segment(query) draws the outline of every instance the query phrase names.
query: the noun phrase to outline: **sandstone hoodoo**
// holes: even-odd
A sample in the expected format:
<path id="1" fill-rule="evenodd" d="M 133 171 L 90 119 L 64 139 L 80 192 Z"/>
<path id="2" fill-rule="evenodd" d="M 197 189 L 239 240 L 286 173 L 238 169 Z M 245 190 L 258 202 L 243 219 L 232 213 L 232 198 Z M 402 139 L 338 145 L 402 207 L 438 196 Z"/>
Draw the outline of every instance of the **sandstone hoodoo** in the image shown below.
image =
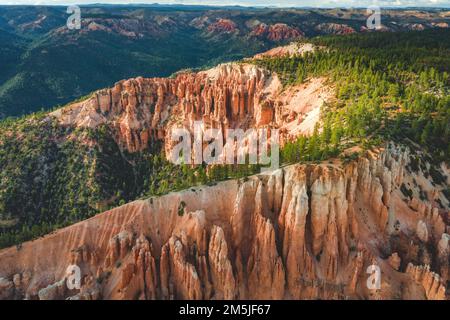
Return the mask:
<path id="1" fill-rule="evenodd" d="M 448 31 L 437 29 L 426 34 L 431 50 L 422 51 L 423 34 L 368 33 L 337 37 L 321 37 L 273 49 L 249 58 L 199 71 L 183 70 L 167 78 L 130 78 L 48 113 L 41 113 L 0 123 L 0 299 L 79 300 L 118 299 L 209 299 L 222 300 L 245 299 L 413 299 L 448 300 L 450 279 L 450 182 L 449 151 L 449 76 L 442 66 L 448 66 L 450 44 L 443 45 L 441 35 Z M 281 164 L 264 171 L 259 163 L 210 163 L 203 158 L 190 164 L 191 152 L 217 138 L 205 133 L 213 131 L 228 144 L 229 132 L 253 130 L 279 138 L 279 149 L 270 149 Z M 203 17 L 192 21 L 192 26 L 214 38 L 236 37 L 244 27 L 255 30 L 254 36 L 279 41 L 302 36 L 302 31 L 289 25 L 251 19 L 244 24 L 234 17 L 211 19 Z M 180 162 L 168 161 L 180 143 L 172 135 L 177 128 L 188 146 L 188 156 Z M 352 26 L 322 23 L 317 33 L 353 33 Z M 237 144 L 232 138 L 231 149 L 241 151 L 252 146 Z M 158 17 L 161 26 L 173 21 Z M 261 146 L 259 136 L 250 141 Z M 413 48 L 416 55 L 406 54 Z"/>
<path id="2" fill-rule="evenodd" d="M 362 299 L 446 299 L 446 283 L 449 278 L 448 251 L 448 235 L 439 210 L 416 199 L 408 204 L 399 187 L 411 178 L 407 168 L 411 160 L 411 152 L 390 144 L 386 149 L 348 164 L 296 165 L 253 177 L 245 181 L 226 181 L 210 187 L 199 187 L 157 198 L 136 201 L 32 242 L 24 243 L 20 250 L 12 248 L 0 251 L 0 293 L 2 298 L 79 299 L 299 299 Z M 79 265 L 82 275 L 82 288 L 71 292 L 63 285 L 66 280 L 66 270 L 69 265 Z M 366 269 L 373 264 L 381 269 L 381 287 L 368 289 Z M 183 215 L 179 215 L 178 210 L 181 201 L 186 207 Z M 444 196 L 438 191 L 435 196 L 443 201 Z M 430 230 L 428 238 L 424 237 L 424 229 Z"/>
<path id="3" fill-rule="evenodd" d="M 281 129 L 282 141 L 293 139 L 301 133 L 309 135 L 318 119 L 320 107 L 332 96 L 332 90 L 324 84 L 325 78 L 312 79 L 304 84 L 285 90 L 277 74 L 273 74 L 262 68 L 249 63 L 228 63 L 209 70 L 196 73 L 181 73 L 172 78 L 139 78 L 126 80 L 116 83 L 114 87 L 95 92 L 87 99 L 51 113 L 62 125 L 93 128 L 106 124 L 114 131 L 116 140 L 122 147 L 130 152 L 137 152 L 148 148 L 152 141 L 164 141 L 166 154 L 170 154 L 172 130 L 176 128 L 186 128 L 193 132 L 195 121 L 203 121 L 205 128 L 217 128 L 222 130 L 224 140 L 228 129 L 238 128 L 244 130 L 251 128 L 274 128 Z M 313 47 L 302 46 L 294 51 L 300 53 L 312 51 Z"/>

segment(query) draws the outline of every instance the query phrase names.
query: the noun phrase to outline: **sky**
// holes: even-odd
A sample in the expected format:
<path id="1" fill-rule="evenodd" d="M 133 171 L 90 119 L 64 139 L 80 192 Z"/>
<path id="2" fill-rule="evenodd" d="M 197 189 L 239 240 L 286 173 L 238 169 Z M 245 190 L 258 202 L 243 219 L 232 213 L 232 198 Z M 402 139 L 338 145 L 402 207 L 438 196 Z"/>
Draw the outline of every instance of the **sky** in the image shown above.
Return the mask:
<path id="1" fill-rule="evenodd" d="M 105 0 L 17 0 L 0 0 L 0 5 L 27 4 L 37 5 L 38 4 L 56 4 L 60 5 L 73 4 L 104 3 L 126 4 L 129 3 L 148 3 L 175 4 L 191 4 L 214 5 L 231 5 L 254 6 L 266 6 L 289 7 L 366 7 L 372 5 L 377 5 L 383 7 L 402 7 L 409 6 L 432 7 L 450 7 L 450 0 Z"/>

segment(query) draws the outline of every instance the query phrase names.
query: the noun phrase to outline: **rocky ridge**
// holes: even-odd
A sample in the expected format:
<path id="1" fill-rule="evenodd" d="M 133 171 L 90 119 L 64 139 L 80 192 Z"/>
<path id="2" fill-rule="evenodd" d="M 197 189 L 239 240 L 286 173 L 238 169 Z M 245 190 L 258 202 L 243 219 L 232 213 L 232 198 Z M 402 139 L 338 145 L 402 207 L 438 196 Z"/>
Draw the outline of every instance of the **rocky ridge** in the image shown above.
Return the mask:
<path id="1" fill-rule="evenodd" d="M 112 87 L 95 92 L 87 99 L 58 110 L 52 113 L 63 126 L 70 126 L 95 128 L 105 124 L 111 129 L 119 145 L 130 152 L 146 150 L 153 141 L 163 141 L 168 155 L 171 148 L 170 140 L 173 128 L 186 128 L 193 133 L 194 121 L 202 121 L 205 129 L 216 128 L 222 130 L 224 140 L 228 129 L 271 128 L 281 129 L 282 140 L 295 138 L 299 132 L 307 133 L 312 130 L 299 128 L 310 112 L 318 115 L 321 104 L 332 96 L 332 90 L 324 84 L 326 79 L 312 79 L 307 83 L 285 90 L 277 74 L 272 74 L 266 70 L 249 63 L 224 63 L 215 68 L 195 73 L 191 72 L 178 73 L 174 78 L 137 78 L 120 81 Z M 295 49 L 300 53 L 312 51 L 311 47 Z M 318 121 L 318 117 L 310 117 L 314 123 Z M 294 100 L 297 107 L 290 106 Z"/>
<path id="2" fill-rule="evenodd" d="M 315 30 L 319 32 L 322 32 L 326 34 L 335 34 L 340 35 L 356 33 L 356 31 L 351 27 L 345 24 L 329 23 L 322 23 L 315 26 Z"/>
<path id="3" fill-rule="evenodd" d="M 271 41 L 278 42 L 288 40 L 293 40 L 301 38 L 305 36 L 304 32 L 295 27 L 292 27 L 284 23 L 280 23 L 269 25 L 262 23 L 255 27 L 250 34 L 250 36 L 260 37 L 264 37 Z"/>
<path id="4" fill-rule="evenodd" d="M 409 149 L 389 144 L 386 149 L 372 152 L 349 164 L 295 165 L 244 180 L 226 181 L 210 187 L 198 187 L 161 197 L 137 201 L 104 213 L 17 248 L 11 248 L 0 251 L 0 298 L 59 299 L 318 299 L 447 299 L 446 287 L 449 275 L 448 227 L 442 218 L 450 206 L 445 201 L 445 209 L 438 209 L 431 201 L 424 202 L 416 198 L 406 199 L 399 189 L 412 175 L 407 168 L 411 158 Z M 80 290 L 68 290 L 65 285 L 68 265 L 77 265 L 81 268 L 82 282 Z M 381 287 L 368 289 L 366 270 L 372 264 L 381 269 Z M 440 189 L 435 188 L 435 197 L 444 199 Z M 423 228 L 427 230 L 428 237 L 423 237 Z"/>

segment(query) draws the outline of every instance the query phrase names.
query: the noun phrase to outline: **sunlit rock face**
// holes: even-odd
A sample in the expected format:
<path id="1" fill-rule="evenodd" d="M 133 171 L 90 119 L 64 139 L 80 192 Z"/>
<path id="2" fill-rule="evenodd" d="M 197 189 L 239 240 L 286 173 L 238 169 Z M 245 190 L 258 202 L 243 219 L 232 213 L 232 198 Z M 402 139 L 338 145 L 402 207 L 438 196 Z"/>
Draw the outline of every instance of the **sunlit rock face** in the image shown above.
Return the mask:
<path id="1" fill-rule="evenodd" d="M 410 155 L 408 149 L 391 145 L 348 164 L 295 165 L 252 177 L 247 180 L 231 180 L 207 187 L 202 186 L 156 198 L 136 201 L 101 214 L 40 239 L 25 243 L 19 250 L 15 247 L 0 251 L 0 298 L 24 299 L 319 299 L 446 299 L 446 284 L 448 280 L 449 238 L 442 215 L 448 213 L 448 204 L 437 187 L 434 191 L 435 197 L 442 199 L 445 209 L 435 207 L 433 203 L 406 199 L 399 187 L 417 174 L 407 171 Z M 66 289 L 67 268 L 72 264 L 81 269 L 81 289 Z M 378 289 L 367 285 L 369 265 L 380 268 L 381 276 Z"/>
<path id="2" fill-rule="evenodd" d="M 203 129 L 213 128 L 220 130 L 225 141 L 229 129 L 241 129 L 245 131 L 249 129 L 280 129 L 281 143 L 295 138 L 300 134 L 308 135 L 312 133 L 314 126 L 319 119 L 319 108 L 333 95 L 332 90 L 325 84 L 326 78 L 311 78 L 306 83 L 285 89 L 277 75 L 255 65 L 247 63 L 227 63 L 208 70 L 196 73 L 190 72 L 181 73 L 172 78 L 138 78 L 121 81 L 112 87 L 95 92 L 86 100 L 69 105 L 52 113 L 62 126 L 98 128 L 103 125 L 108 126 L 119 146 L 129 152 L 138 152 L 147 149 L 156 141 L 162 142 L 168 156 L 173 147 L 172 134 L 174 129 L 186 129 L 193 134 L 196 122 L 201 122 Z M 313 48 L 301 48 L 296 50 L 301 53 L 313 50 Z M 280 49 L 277 54 L 284 54 Z"/>

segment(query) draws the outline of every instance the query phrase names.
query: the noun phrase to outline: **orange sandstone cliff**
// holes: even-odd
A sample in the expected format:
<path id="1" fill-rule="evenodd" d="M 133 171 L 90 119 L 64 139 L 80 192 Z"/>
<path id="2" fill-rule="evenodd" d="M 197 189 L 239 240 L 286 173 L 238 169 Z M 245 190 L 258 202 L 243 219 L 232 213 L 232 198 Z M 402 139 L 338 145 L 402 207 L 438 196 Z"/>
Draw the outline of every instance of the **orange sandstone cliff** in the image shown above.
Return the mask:
<path id="1" fill-rule="evenodd" d="M 271 73 L 264 69 L 248 63 L 226 63 L 212 69 L 195 73 L 191 72 L 181 73 L 172 78 L 138 78 L 120 81 L 110 88 L 94 92 L 88 99 L 73 104 L 52 113 L 59 121 L 61 125 L 96 128 L 101 125 L 106 125 L 111 128 L 119 145 L 130 152 L 136 152 L 146 149 L 153 141 L 164 141 L 166 151 L 170 151 L 170 136 L 173 128 L 185 128 L 193 132 L 194 121 L 202 121 L 205 128 L 220 128 L 225 139 L 227 129 L 272 128 L 280 129 L 282 141 L 297 137 L 300 133 L 307 134 L 312 132 L 315 124 L 319 119 L 320 108 L 325 101 L 331 98 L 333 92 L 326 84 L 326 78 L 313 78 L 304 84 L 285 89 L 277 75 Z"/>
<path id="2" fill-rule="evenodd" d="M 428 189 L 421 173 L 409 172 L 410 150 L 389 144 L 385 149 L 370 153 L 349 164 L 294 165 L 245 179 L 222 182 L 214 186 L 197 187 L 160 197 L 137 201 L 106 212 L 37 240 L 0 251 L 0 298 L 33 299 L 324 299 L 447 299 L 446 284 L 449 279 L 449 231 L 443 218 L 448 212 L 448 204 L 438 188 Z M 417 198 L 415 189 L 411 199 L 404 196 L 399 188 L 404 183 L 409 184 L 412 178 L 422 183 L 421 188 L 430 191 L 433 200 L 440 199 L 447 211 L 437 208 L 434 201 L 423 202 Z M 71 264 L 81 267 L 81 289 L 68 290 L 66 270 Z M 382 270 L 379 289 L 367 286 L 368 276 L 367 269 L 372 264 Z"/>
<path id="3" fill-rule="evenodd" d="M 370 152 L 349 164 L 335 160 L 326 164 L 293 165 L 246 179 L 226 181 L 213 186 L 194 187 L 184 191 L 130 203 L 22 245 L 0 251 L 0 299 L 324 299 L 448 299 L 449 263 L 449 202 L 443 192 L 444 187 L 434 184 L 421 167 L 415 173 L 411 168 L 412 151 L 405 147 L 389 144 L 383 149 Z M 180 73 L 171 78 L 133 79 L 118 82 L 111 88 L 95 92 L 86 100 L 72 104 L 51 114 L 64 126 L 96 127 L 107 125 L 121 147 L 131 153 L 147 149 L 155 141 L 162 141 L 167 152 L 171 147 L 168 137 L 172 128 L 181 127 L 192 130 L 194 121 L 202 120 L 208 127 L 221 129 L 224 134 L 231 128 L 263 127 L 280 129 L 281 139 L 289 139 L 311 132 L 318 121 L 322 104 L 332 97 L 332 90 L 323 78 L 311 78 L 304 84 L 284 88 L 278 76 L 254 65 L 243 62 L 224 64 L 206 71 Z M 314 50 L 311 46 L 292 46 L 270 50 L 266 55 L 294 54 Z M 81 289 L 67 286 L 69 266 L 78 266 L 81 271 Z M 368 266 L 381 269 L 379 288 L 369 285 Z M 449 180 L 450 170 L 443 164 L 440 169 Z M 405 186 L 412 192 L 408 197 L 400 190 Z"/>

